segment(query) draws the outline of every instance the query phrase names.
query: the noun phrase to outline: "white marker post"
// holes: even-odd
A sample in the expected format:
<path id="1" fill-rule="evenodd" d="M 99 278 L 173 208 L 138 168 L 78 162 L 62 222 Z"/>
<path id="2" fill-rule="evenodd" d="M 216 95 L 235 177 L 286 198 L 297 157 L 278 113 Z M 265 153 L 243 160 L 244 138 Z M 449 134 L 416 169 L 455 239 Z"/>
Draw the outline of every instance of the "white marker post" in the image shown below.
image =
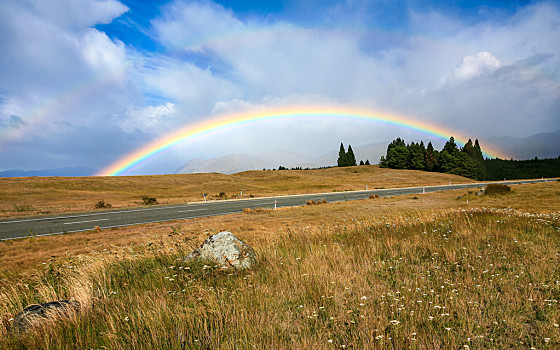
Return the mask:
<path id="1" fill-rule="evenodd" d="M 277 203 L 275 200 L 274 205 L 274 210 L 278 209 L 277 208 Z"/>
<path id="2" fill-rule="evenodd" d="M 424 186 L 422 190 L 423 192 L 421 193 L 425 194 L 425 190 Z"/>

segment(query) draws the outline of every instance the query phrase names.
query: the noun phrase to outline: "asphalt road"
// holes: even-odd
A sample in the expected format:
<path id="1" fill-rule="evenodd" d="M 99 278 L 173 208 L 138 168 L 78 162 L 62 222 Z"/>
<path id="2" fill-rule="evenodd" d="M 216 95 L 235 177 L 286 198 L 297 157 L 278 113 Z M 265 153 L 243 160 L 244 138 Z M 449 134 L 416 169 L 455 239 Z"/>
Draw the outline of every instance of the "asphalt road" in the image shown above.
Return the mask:
<path id="1" fill-rule="evenodd" d="M 265 208 L 284 207 L 304 205 L 308 199 L 316 201 L 324 199 L 330 202 L 363 199 L 369 198 L 370 195 L 377 195 L 381 197 L 426 193 L 440 191 L 483 187 L 492 182 L 486 183 L 457 184 L 434 186 L 387 189 L 380 189 L 364 191 L 339 192 L 272 197 L 248 199 L 200 202 L 180 205 L 156 206 L 141 208 L 77 213 L 54 216 L 45 215 L 23 218 L 0 220 L 0 240 L 5 240 L 36 236 L 52 235 L 94 230 L 96 226 L 103 229 L 151 223 L 229 214 L 241 212 L 245 208 Z M 506 184 L 533 183 L 538 182 L 555 181 L 555 179 L 540 179 L 536 180 L 524 180 L 500 182 Z"/>

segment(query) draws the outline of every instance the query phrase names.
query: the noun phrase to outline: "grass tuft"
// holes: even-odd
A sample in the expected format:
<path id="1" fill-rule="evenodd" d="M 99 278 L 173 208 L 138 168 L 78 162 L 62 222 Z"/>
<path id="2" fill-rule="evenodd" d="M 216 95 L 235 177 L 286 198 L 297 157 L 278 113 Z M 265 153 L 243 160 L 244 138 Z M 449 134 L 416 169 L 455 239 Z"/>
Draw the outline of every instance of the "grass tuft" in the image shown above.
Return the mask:
<path id="1" fill-rule="evenodd" d="M 488 185 L 487 185 L 484 193 L 487 195 L 502 195 L 511 193 L 511 187 L 507 185 L 501 184 L 490 184 Z"/>

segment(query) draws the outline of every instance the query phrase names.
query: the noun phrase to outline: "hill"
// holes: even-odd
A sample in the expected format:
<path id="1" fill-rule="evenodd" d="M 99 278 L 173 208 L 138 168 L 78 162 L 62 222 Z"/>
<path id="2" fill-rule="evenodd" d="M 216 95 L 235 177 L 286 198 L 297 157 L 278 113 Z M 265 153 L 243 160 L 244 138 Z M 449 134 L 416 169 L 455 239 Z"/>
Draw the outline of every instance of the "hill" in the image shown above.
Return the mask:
<path id="1" fill-rule="evenodd" d="M 546 158 L 556 158 L 560 156 L 560 130 L 552 132 L 535 134 L 528 137 L 519 138 L 506 136 L 492 139 L 492 143 L 505 154 L 507 154 L 514 159 L 520 160 L 531 159 L 537 157 L 541 159 Z"/>
<path id="2" fill-rule="evenodd" d="M 336 147 L 331 151 L 315 157 L 305 155 L 295 152 L 281 150 L 253 155 L 254 154 L 231 154 L 209 159 L 196 158 L 189 161 L 174 171 L 179 174 L 192 173 L 210 173 L 215 172 L 225 174 L 232 174 L 244 171 L 268 169 L 276 169 L 281 166 L 288 168 L 316 168 L 333 166 L 337 165 L 338 151 Z M 366 144 L 353 147 L 354 152 L 358 161 L 362 160 L 364 161 L 369 160 L 371 164 L 377 164 L 381 156 L 384 155 L 388 142 L 380 142 L 378 143 Z"/>
<path id="3" fill-rule="evenodd" d="M 377 166 L 361 166 L 357 167 L 306 170 L 266 171 L 248 171 L 230 175 L 214 173 L 208 174 L 188 174 L 110 177 L 40 177 L 0 178 L 0 216 L 27 215 L 48 212 L 70 212 L 91 210 L 97 202 L 102 200 L 116 208 L 142 205 L 142 196 L 155 197 L 160 204 L 169 204 L 203 200 L 203 193 L 213 200 L 251 196 L 260 197 L 265 196 L 367 189 L 399 187 L 473 182 L 473 180 L 454 175 L 407 170 L 382 169 Z"/>

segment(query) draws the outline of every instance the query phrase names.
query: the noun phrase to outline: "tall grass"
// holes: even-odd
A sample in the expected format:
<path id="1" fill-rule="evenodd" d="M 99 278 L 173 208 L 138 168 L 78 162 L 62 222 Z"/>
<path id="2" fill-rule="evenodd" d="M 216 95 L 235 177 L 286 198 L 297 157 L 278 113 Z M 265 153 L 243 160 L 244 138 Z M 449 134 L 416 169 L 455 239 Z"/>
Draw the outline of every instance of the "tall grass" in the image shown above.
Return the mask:
<path id="1" fill-rule="evenodd" d="M 521 215 L 511 210 L 462 210 L 441 215 L 400 217 L 363 220 L 344 220 L 320 227 L 285 228 L 278 236 L 255 238 L 253 246 L 259 256 L 259 266 L 247 271 L 223 269 L 207 261 L 184 262 L 182 258 L 195 244 L 176 235 L 170 245 L 160 242 L 134 247 L 125 252 L 112 252 L 67 259 L 17 285 L 3 285 L 0 294 L 0 317 L 3 325 L 0 335 L 0 348 L 32 348 L 191 349 L 396 348 L 557 348 L 560 344 L 560 309 L 557 302 L 560 298 L 560 219 L 554 215 Z M 68 298 L 78 300 L 84 308 L 74 316 L 41 325 L 25 334 L 8 332 L 11 317 L 28 304 Z"/>

